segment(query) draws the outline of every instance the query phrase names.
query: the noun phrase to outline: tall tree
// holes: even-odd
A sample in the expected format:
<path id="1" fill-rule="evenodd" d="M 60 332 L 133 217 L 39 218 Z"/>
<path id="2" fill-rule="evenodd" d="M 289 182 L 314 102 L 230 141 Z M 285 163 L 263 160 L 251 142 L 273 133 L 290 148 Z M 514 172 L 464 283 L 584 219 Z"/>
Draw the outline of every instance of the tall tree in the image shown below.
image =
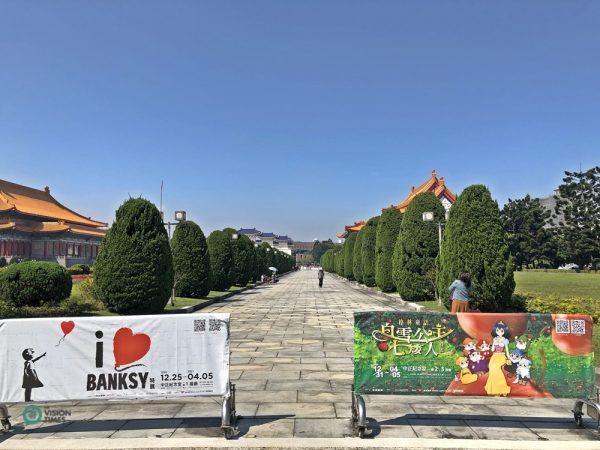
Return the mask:
<path id="1" fill-rule="evenodd" d="M 437 282 L 438 290 L 448 308 L 450 305 L 448 288 L 452 281 L 458 277 L 461 272 L 470 272 L 472 279 L 472 296 L 471 307 L 486 311 L 503 312 L 510 303 L 515 284 L 513 274 L 513 263 L 509 251 L 506 235 L 503 229 L 497 202 L 492 199 L 489 191 L 484 185 L 473 185 L 466 188 L 459 196 L 450 210 L 449 218 L 446 224 L 441 250 L 438 260 Z"/>
<path id="2" fill-rule="evenodd" d="M 210 267 L 210 258 L 206 239 L 201 229 L 195 222 L 186 220 L 178 223 L 173 234 L 171 245 L 175 278 L 175 289 L 178 296 L 193 298 L 200 298 L 206 296 L 210 291 L 211 286 Z"/>
<path id="3" fill-rule="evenodd" d="M 233 264 L 232 246 L 230 237 L 225 231 L 215 230 L 208 237 L 207 242 L 209 251 L 212 276 L 212 281 L 213 289 L 221 291 L 227 290 L 231 285 L 231 268 Z"/>
<path id="4" fill-rule="evenodd" d="M 353 273 L 354 277 L 357 282 L 361 283 L 363 282 L 362 267 L 362 246 L 364 235 L 362 228 L 358 233 L 356 239 L 354 246 L 353 257 Z"/>
<path id="5" fill-rule="evenodd" d="M 410 301 L 421 301 L 435 298 L 435 260 L 439 252 L 439 224 L 445 221 L 445 210 L 439 199 L 432 192 L 425 192 L 415 196 L 403 215 L 401 230 L 395 246 L 393 258 L 393 278 L 398 292 L 403 299 Z M 433 221 L 423 221 L 424 212 L 433 212 Z"/>
<path id="6" fill-rule="evenodd" d="M 312 251 L 313 261 L 318 262 L 323 254 L 328 250 L 334 248 L 335 244 L 330 239 L 325 241 L 316 241 L 313 246 Z"/>
<path id="7" fill-rule="evenodd" d="M 171 294 L 174 278 L 172 256 L 167 234 L 159 212 L 155 205 L 141 197 L 125 201 L 116 212 L 116 218 L 108 233 L 104 238 L 94 268 L 94 282 L 100 298 L 109 310 L 121 314 L 144 314 L 157 313 L 163 310 Z"/>
<path id="8" fill-rule="evenodd" d="M 528 195 L 521 199 L 509 200 L 504 206 L 501 213 L 501 217 L 504 229 L 507 234 L 510 252 L 514 259 L 515 264 L 519 270 L 526 266 L 536 267 L 541 266 L 549 266 L 556 260 L 556 248 L 551 229 L 549 228 L 551 212 L 542 205 L 539 199 L 533 199 Z"/>
<path id="9" fill-rule="evenodd" d="M 254 271 L 255 255 L 254 245 L 248 236 L 240 234 L 237 239 L 233 240 L 233 262 L 232 281 L 235 285 L 243 287 L 247 285 L 249 281 L 253 278 Z"/>
<path id="10" fill-rule="evenodd" d="M 368 286 L 372 287 L 376 285 L 375 277 L 376 257 L 376 242 L 378 223 L 381 216 L 375 216 L 367 221 L 367 222 L 361 231 L 364 233 L 362 247 L 362 273 L 363 283 Z"/>
<path id="11" fill-rule="evenodd" d="M 354 279 L 353 268 L 353 262 L 354 248 L 358 232 L 351 232 L 346 239 L 344 246 L 344 276 L 350 280 Z"/>
<path id="12" fill-rule="evenodd" d="M 376 259 L 375 278 L 377 286 L 384 292 L 391 292 L 395 290 L 395 287 L 392 276 L 392 258 L 395 244 L 399 234 L 402 221 L 402 214 L 396 207 L 391 207 L 384 210 L 378 223 L 376 241 Z"/>
<path id="13" fill-rule="evenodd" d="M 577 264 L 581 267 L 595 263 L 600 257 L 600 165 L 583 172 L 571 172 L 565 171 L 565 176 L 556 196 L 555 216 L 558 222 L 557 232 L 559 239 L 560 251 L 563 258 Z"/>

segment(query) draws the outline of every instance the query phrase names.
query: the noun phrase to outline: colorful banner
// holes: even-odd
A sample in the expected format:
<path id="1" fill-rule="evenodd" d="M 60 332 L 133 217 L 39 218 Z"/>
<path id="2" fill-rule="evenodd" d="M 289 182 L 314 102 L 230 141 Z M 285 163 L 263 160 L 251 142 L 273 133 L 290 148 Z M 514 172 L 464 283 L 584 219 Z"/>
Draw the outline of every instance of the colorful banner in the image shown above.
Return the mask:
<path id="1" fill-rule="evenodd" d="M 0 320 L 0 402 L 55 401 L 105 398 L 109 399 L 194 396 L 219 396 L 227 393 L 229 377 L 229 314 L 187 314 L 175 315 L 55 318 Z"/>
<path id="2" fill-rule="evenodd" d="M 359 393 L 531 397 L 587 397 L 594 393 L 595 372 L 592 336 L 593 323 L 591 317 L 586 315 L 512 314 L 493 314 L 471 313 L 445 314 L 429 312 L 381 312 L 354 313 L 354 389 Z"/>

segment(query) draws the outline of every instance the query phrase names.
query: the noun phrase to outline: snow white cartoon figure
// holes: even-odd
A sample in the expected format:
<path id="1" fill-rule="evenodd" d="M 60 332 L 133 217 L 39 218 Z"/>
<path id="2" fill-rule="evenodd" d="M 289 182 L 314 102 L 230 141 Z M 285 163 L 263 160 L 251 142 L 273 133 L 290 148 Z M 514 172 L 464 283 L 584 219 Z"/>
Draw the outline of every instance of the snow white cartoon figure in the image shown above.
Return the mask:
<path id="1" fill-rule="evenodd" d="M 511 389 L 507 382 L 502 368 L 509 362 L 509 347 L 510 329 L 501 321 L 495 324 L 492 329 L 491 334 L 494 337 L 491 348 L 493 354 L 489 362 L 489 374 L 488 379 L 485 385 L 485 389 L 488 395 L 495 395 L 506 396 L 510 393 Z"/>
<path id="2" fill-rule="evenodd" d="M 22 388 L 25 389 L 25 402 L 31 402 L 31 397 L 32 389 L 43 387 L 43 384 L 38 377 L 34 364 L 38 360 L 47 355 L 44 352 L 41 356 L 34 358 L 35 351 L 31 348 L 28 348 L 22 351 L 22 356 L 25 361 L 24 366 L 23 381 Z"/>

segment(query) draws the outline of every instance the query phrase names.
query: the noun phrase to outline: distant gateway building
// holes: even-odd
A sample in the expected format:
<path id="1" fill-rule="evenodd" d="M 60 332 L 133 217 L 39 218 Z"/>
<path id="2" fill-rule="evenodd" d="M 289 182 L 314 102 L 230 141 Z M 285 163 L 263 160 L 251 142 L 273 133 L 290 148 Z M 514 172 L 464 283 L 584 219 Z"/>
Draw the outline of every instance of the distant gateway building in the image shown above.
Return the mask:
<path id="1" fill-rule="evenodd" d="M 396 208 L 403 212 L 405 212 L 413 198 L 420 193 L 431 192 L 435 194 L 442 204 L 447 212 L 456 201 L 456 197 L 446 186 L 444 177 L 437 177 L 435 169 L 431 174 L 431 178 L 417 188 L 412 185 L 410 194 L 399 204 L 390 206 Z M 337 234 L 338 238 L 343 239 L 347 237 L 350 232 L 356 232 L 361 230 L 366 223 L 365 219 L 350 225 L 346 225 L 343 233 Z"/>
<path id="2" fill-rule="evenodd" d="M 290 237 L 283 235 L 278 235 L 268 232 L 262 232 L 254 228 L 242 228 L 238 230 L 238 234 L 243 234 L 249 237 L 252 242 L 259 243 L 266 242 L 272 247 L 277 249 L 291 256 L 294 248 L 294 242 Z"/>
<path id="3" fill-rule="evenodd" d="M 96 258 L 102 237 L 107 233 L 107 223 L 96 221 L 81 215 L 65 207 L 50 195 L 50 189 L 39 190 L 6 181 L 0 179 L 0 256 L 9 261 L 14 257 L 31 259 L 41 261 L 54 261 L 66 267 L 78 264 L 92 264 Z"/>

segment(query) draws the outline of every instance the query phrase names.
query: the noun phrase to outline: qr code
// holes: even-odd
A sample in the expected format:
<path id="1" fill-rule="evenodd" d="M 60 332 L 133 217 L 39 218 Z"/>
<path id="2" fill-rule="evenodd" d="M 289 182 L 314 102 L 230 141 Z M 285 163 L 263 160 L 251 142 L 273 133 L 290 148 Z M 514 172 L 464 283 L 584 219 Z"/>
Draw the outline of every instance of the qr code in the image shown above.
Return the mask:
<path id="1" fill-rule="evenodd" d="M 221 321 L 220 321 L 216 319 L 209 319 L 209 331 L 213 332 L 214 331 L 219 332 L 217 331 L 221 331 Z"/>
<path id="2" fill-rule="evenodd" d="M 580 319 L 574 319 L 576 320 L 571 320 L 571 333 L 573 334 L 580 335 L 584 335 L 585 333 L 585 321 Z"/>
<path id="3" fill-rule="evenodd" d="M 555 321 L 555 325 L 556 333 L 561 334 L 569 334 L 570 332 L 570 327 L 569 320 L 565 319 L 558 319 Z"/>
<path id="4" fill-rule="evenodd" d="M 204 332 L 206 328 L 206 320 L 204 319 L 195 319 L 194 322 L 194 332 Z"/>

